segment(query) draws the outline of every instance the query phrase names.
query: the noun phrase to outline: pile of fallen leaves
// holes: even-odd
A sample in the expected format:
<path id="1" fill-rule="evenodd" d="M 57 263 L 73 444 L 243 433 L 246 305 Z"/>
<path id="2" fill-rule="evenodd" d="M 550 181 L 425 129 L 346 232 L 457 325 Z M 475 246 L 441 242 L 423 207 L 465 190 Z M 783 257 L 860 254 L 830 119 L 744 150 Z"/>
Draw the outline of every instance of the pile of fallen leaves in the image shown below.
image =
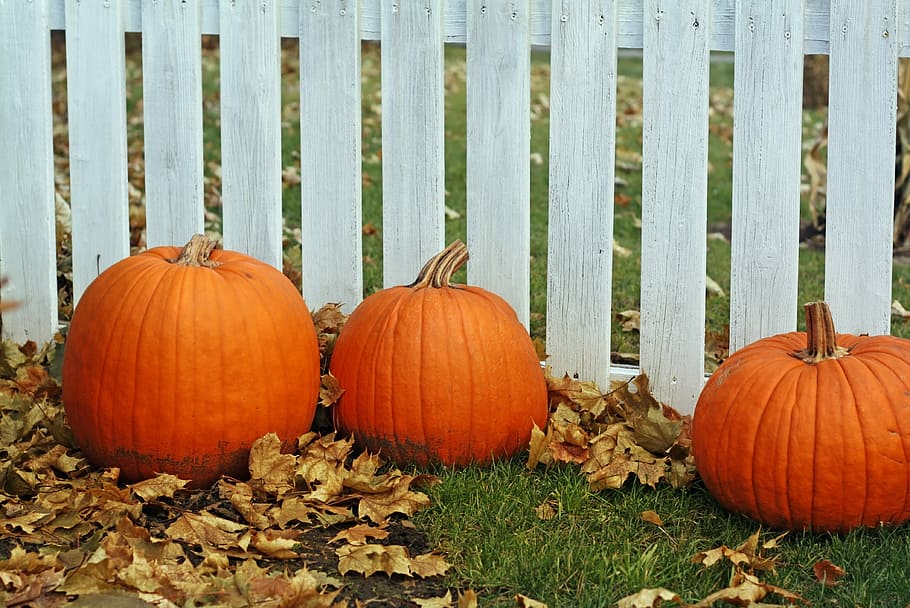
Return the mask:
<path id="1" fill-rule="evenodd" d="M 567 375 L 561 378 L 547 374 L 551 412 L 546 431 L 535 428 L 532 435 L 527 465 L 530 470 L 540 465 L 550 466 L 557 463 L 570 463 L 579 465 L 593 490 L 620 487 L 632 478 L 653 488 L 662 480 L 677 488 L 685 487 L 695 479 L 695 469 L 690 450 L 690 416 L 683 416 L 673 409 L 656 401 L 649 391 L 647 375 L 641 374 L 625 382 L 614 382 L 610 392 L 603 393 L 595 383 L 576 380 Z"/>
<path id="2" fill-rule="evenodd" d="M 282 453 L 277 435 L 262 436 L 251 448 L 248 481 L 224 478 L 207 490 L 187 490 L 185 481 L 166 474 L 129 486 L 118 481 L 119 470 L 91 468 L 72 443 L 60 401 L 60 385 L 50 371 L 55 365 L 56 343 L 39 350 L 32 342 L 22 346 L 3 341 L 0 362 L 0 462 L 0 555 L 10 556 L 0 562 L 0 606 L 61 605 L 78 596 L 84 605 L 104 605 L 125 593 L 142 605 L 297 606 L 346 606 L 339 596 L 348 583 L 337 576 L 399 575 L 395 582 L 407 595 L 409 577 L 438 577 L 450 567 L 439 553 L 408 550 L 425 543 L 407 518 L 431 503 L 420 489 L 439 480 L 429 475 L 404 473 L 385 464 L 377 455 L 356 451 L 351 440 L 311 432 L 299 437 L 294 453 Z M 344 319 L 330 308 L 315 319 L 324 332 L 320 344 L 327 350 Z M 407 597 L 415 604 L 453 606 L 443 582 L 414 590 L 437 592 L 434 598 Z"/>

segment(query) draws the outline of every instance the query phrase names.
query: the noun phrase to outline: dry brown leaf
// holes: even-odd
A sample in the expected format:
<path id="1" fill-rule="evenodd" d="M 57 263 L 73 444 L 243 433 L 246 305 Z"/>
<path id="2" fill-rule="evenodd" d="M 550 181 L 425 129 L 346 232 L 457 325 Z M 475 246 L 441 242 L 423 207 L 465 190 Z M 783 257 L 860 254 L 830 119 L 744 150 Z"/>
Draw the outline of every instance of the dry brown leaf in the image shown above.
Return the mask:
<path id="1" fill-rule="evenodd" d="M 200 513 L 184 513 L 165 530 L 166 535 L 172 539 L 200 545 L 204 547 L 231 548 L 239 546 L 239 533 L 244 531 L 249 527 L 214 515 L 208 512 L 204 511 Z"/>
<path id="2" fill-rule="evenodd" d="M 616 314 L 616 318 L 620 323 L 621 330 L 624 332 L 640 331 L 640 312 L 637 310 L 625 310 L 627 311 L 622 311 Z"/>
<path id="3" fill-rule="evenodd" d="M 430 506 L 430 498 L 421 492 L 415 492 L 410 489 L 411 482 L 415 480 L 415 476 L 400 474 L 397 483 L 388 493 L 367 495 L 363 496 L 358 504 L 358 513 L 361 518 L 368 519 L 379 525 L 391 515 L 395 513 L 411 516 L 419 510 Z"/>
<path id="4" fill-rule="evenodd" d="M 337 379 L 331 373 L 327 373 L 321 376 L 321 381 L 318 404 L 325 407 L 333 406 L 341 397 L 344 391 Z"/>
<path id="5" fill-rule="evenodd" d="M 183 489 L 189 482 L 189 480 L 184 480 L 174 475 L 165 473 L 159 473 L 155 477 L 127 486 L 136 496 L 147 502 L 159 498 L 172 498 L 177 491 Z"/>
<path id="6" fill-rule="evenodd" d="M 411 601 L 415 603 L 420 608 L 453 608 L 453 599 L 451 593 L 448 589 L 443 596 L 432 598 L 412 598 Z"/>
<path id="7" fill-rule="evenodd" d="M 657 526 L 663 526 L 664 522 L 657 512 L 650 510 L 646 510 L 640 514 L 640 517 L 644 522 L 653 524 Z"/>
<path id="8" fill-rule="evenodd" d="M 400 574 L 410 577 L 410 559 L 405 548 L 399 545 L 384 545 L 369 544 L 356 546 L 345 545 L 336 550 L 339 557 L 338 567 L 340 574 L 345 575 L 349 572 L 354 572 L 362 574 L 367 577 L 378 572 L 383 572 L 389 575 Z"/>
<path id="9" fill-rule="evenodd" d="M 539 519 L 546 521 L 554 518 L 557 516 L 558 502 L 555 498 L 549 498 L 548 499 L 536 507 L 534 509 L 535 513 Z"/>
<path id="10" fill-rule="evenodd" d="M 538 601 L 521 594 L 517 594 L 515 597 L 516 603 L 517 608 L 547 608 L 547 604 L 543 602 Z"/>
<path id="11" fill-rule="evenodd" d="M 384 540 L 390 535 L 384 525 L 378 527 L 368 524 L 359 524 L 342 530 L 329 540 L 329 544 L 340 542 L 344 542 L 351 545 L 363 545 L 368 544 L 370 540 Z"/>
<path id="12" fill-rule="evenodd" d="M 242 482 L 231 482 L 223 478 L 218 481 L 219 495 L 223 498 L 227 498 L 235 510 L 252 526 L 259 529 L 263 529 L 271 526 L 271 520 L 265 514 L 270 507 L 269 503 L 254 503 L 254 493 L 252 488 L 249 484 Z"/>
<path id="13" fill-rule="evenodd" d="M 457 608 L 478 608 L 478 599 L 476 594 L 471 588 L 458 593 L 458 601 Z"/>
<path id="14" fill-rule="evenodd" d="M 531 433 L 528 458 L 526 462 L 526 467 L 530 470 L 534 469 L 540 464 L 549 465 L 552 461 L 551 453 L 548 451 L 551 436 L 549 432 L 545 433 L 535 423 Z"/>
<path id="15" fill-rule="evenodd" d="M 433 552 L 419 555 L 412 558 L 409 565 L 412 575 L 422 578 L 427 578 L 435 576 L 440 576 L 446 573 L 451 566 L 445 561 L 444 556 L 438 553 Z"/>
<path id="16" fill-rule="evenodd" d="M 290 559 L 298 557 L 297 553 L 294 549 L 299 543 L 299 537 L 303 531 L 294 529 L 284 530 L 280 530 L 269 529 L 251 532 L 251 540 L 250 545 L 264 555 L 275 558 L 282 559 Z"/>
<path id="17" fill-rule="evenodd" d="M 252 444 L 249 457 L 250 485 L 255 490 L 264 494 L 280 496 L 294 489 L 293 479 L 297 465 L 297 457 L 292 454 L 282 453 L 282 442 L 276 433 L 270 433 L 258 439 Z"/>
<path id="18" fill-rule="evenodd" d="M 813 572 L 816 580 L 826 586 L 834 586 L 840 583 L 840 578 L 846 575 L 846 571 L 828 560 L 820 560 L 815 563 L 813 567 Z"/>
<path id="19" fill-rule="evenodd" d="M 664 602 L 674 602 L 682 605 L 683 603 L 679 595 L 671 591 L 664 588 L 654 588 L 652 589 L 643 589 L 638 592 L 620 599 L 617 603 L 617 608 L 659 608 L 664 605 Z"/>

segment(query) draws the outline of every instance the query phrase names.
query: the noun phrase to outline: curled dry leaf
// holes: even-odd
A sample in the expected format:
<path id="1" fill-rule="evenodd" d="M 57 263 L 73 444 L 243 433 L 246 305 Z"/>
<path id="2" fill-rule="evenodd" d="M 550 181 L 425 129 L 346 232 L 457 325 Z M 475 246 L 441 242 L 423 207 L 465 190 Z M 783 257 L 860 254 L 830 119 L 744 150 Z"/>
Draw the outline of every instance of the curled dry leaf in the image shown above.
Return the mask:
<path id="1" fill-rule="evenodd" d="M 160 473 L 152 478 L 127 486 L 136 496 L 146 502 L 160 498 L 172 498 L 177 491 L 183 489 L 190 482 L 171 474 L 164 473 Z"/>
<path id="2" fill-rule="evenodd" d="M 517 594 L 515 597 L 516 603 L 516 608 L 547 608 L 547 604 L 531 598 L 521 594 Z"/>
<path id="3" fill-rule="evenodd" d="M 816 580 L 826 586 L 835 586 L 840 582 L 840 578 L 846 575 L 846 571 L 828 560 L 820 560 L 813 565 L 813 570 Z"/>
<path id="4" fill-rule="evenodd" d="M 664 602 L 674 602 L 682 605 L 683 603 L 679 595 L 674 592 L 664 588 L 654 588 L 652 589 L 643 589 L 638 592 L 620 599 L 617 603 L 617 608 L 659 608 L 665 605 Z"/>
<path id="5" fill-rule="evenodd" d="M 640 514 L 640 517 L 644 522 L 653 524 L 657 526 L 663 526 L 664 522 L 658 513 L 652 510 L 646 510 Z"/>
<path id="6" fill-rule="evenodd" d="M 593 382 L 582 382 L 566 376 L 557 378 L 547 373 L 551 412 L 546 432 L 534 428 L 529 446 L 529 455 L 526 465 L 531 470 L 540 464 L 569 463 L 578 464 L 593 489 L 620 488 L 632 475 L 644 484 L 653 486 L 664 480 L 675 487 L 684 487 L 694 479 L 694 464 L 690 455 L 689 418 L 658 402 L 651 396 L 646 375 L 640 375 L 629 382 L 616 384 L 611 392 L 603 393 Z"/>

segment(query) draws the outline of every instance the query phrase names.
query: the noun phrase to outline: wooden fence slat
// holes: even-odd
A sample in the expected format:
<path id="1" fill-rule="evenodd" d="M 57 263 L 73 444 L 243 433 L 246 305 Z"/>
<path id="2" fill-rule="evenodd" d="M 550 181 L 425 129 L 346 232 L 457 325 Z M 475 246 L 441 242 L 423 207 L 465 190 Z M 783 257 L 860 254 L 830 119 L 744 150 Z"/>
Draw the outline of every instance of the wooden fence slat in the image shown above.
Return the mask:
<path id="1" fill-rule="evenodd" d="M 613 207 L 616 133 L 615 121 L 604 117 L 616 116 L 616 0 L 580 4 L 567 0 L 555 0 L 552 27 L 550 102 L 550 148 L 548 248 L 547 339 L 548 362 L 556 375 L 567 373 L 596 381 L 601 386 L 609 386 L 610 364 Z"/>
<path id="2" fill-rule="evenodd" d="M 243 252 L 277 268 L 282 269 L 282 254 L 281 57 L 277 0 L 246 2 L 222 0 L 220 5 L 221 135 L 223 242 L 225 248 Z"/>
<path id="3" fill-rule="evenodd" d="M 357 0 L 334 0 L 313 5 L 313 10 L 300 11 L 300 37 L 311 42 L 301 46 L 300 65 L 300 83 L 301 141 L 303 293 L 310 306 L 316 308 L 327 302 L 339 302 L 348 314 L 362 299 L 362 281 L 361 54 L 359 31 L 359 5 Z"/>
<path id="4" fill-rule="evenodd" d="M 468 282 L 498 293 L 513 307 L 522 323 L 528 326 L 530 310 L 530 75 L 529 2 L 487 2 L 483 0 L 471 0 L 468 4 L 467 45 L 467 237 L 471 260 L 468 265 Z"/>
<path id="5" fill-rule="evenodd" d="M 142 5 L 142 37 L 147 245 L 151 247 L 162 245 L 183 245 L 193 234 L 203 231 L 203 166 L 200 7 L 199 0 L 172 2 L 145 0 Z"/>
<path id="6" fill-rule="evenodd" d="M 444 237 L 444 84 L 442 0 L 383 0 L 382 11 L 381 82 L 382 90 L 383 248 L 384 285 L 388 287 L 412 282 L 425 261 L 442 249 Z"/>
<path id="7" fill-rule="evenodd" d="M 733 193 L 733 231 L 731 240 L 730 347 L 732 351 L 763 337 L 796 330 L 799 244 L 802 104 L 801 99 L 803 64 L 803 0 L 747 0 L 739 4 L 740 13 L 734 78 Z"/>
<path id="8" fill-rule="evenodd" d="M 669 3 L 658 0 L 646 0 L 643 69 L 643 124 L 641 296 L 640 351 L 642 370 L 648 374 L 655 397 L 682 411 L 692 411 L 703 382 L 704 372 L 708 98 L 710 3 L 706 0 L 691 0 Z"/>
<path id="9" fill-rule="evenodd" d="M 4 148 L 4 161 L 0 163 L 0 274 L 11 280 L 1 296 L 5 299 L 21 301 L 21 307 L 3 314 L 2 337 L 22 343 L 30 339 L 41 345 L 51 340 L 58 327 L 56 272 L 54 156 L 53 148 L 50 40 L 48 25 L 48 8 L 46 0 L 36 0 L 32 2 L 0 2 L 0 140 Z"/>
<path id="10" fill-rule="evenodd" d="M 850 333 L 890 334 L 893 209 L 894 204 L 897 79 L 897 39 L 893 34 L 898 26 L 897 0 L 868 0 L 864 2 L 832 0 L 827 203 L 826 221 L 825 294 L 839 331 Z"/>
<path id="11" fill-rule="evenodd" d="M 68 114 L 80 118 L 69 122 L 70 179 L 72 222 L 73 299 L 77 302 L 88 285 L 100 272 L 130 254 L 127 157 L 125 66 L 125 46 L 120 3 L 91 3 L 68 0 L 66 15 L 68 27 L 66 37 Z"/>

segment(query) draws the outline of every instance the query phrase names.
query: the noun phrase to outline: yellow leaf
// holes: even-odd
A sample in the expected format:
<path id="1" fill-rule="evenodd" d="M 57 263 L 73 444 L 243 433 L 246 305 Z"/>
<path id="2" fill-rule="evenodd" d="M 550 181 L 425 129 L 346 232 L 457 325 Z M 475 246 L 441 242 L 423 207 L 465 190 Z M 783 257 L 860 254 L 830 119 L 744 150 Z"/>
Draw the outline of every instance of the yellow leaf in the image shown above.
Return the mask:
<path id="1" fill-rule="evenodd" d="M 450 591 L 447 590 L 444 596 L 433 598 L 412 598 L 411 600 L 420 608 L 452 608 L 453 604 L 453 600 Z"/>
<path id="2" fill-rule="evenodd" d="M 127 486 L 136 496 L 147 502 L 151 500 L 164 497 L 169 498 L 173 497 L 176 491 L 184 488 L 189 482 L 189 480 L 183 480 L 174 475 L 165 473 L 159 473 L 155 477 Z"/>
<path id="3" fill-rule="evenodd" d="M 663 526 L 664 522 L 657 512 L 650 510 L 646 510 L 640 514 L 641 519 L 647 523 L 651 523 L 657 526 Z"/>
<path id="4" fill-rule="evenodd" d="M 547 608 L 547 604 L 533 599 L 518 593 L 515 597 L 516 603 L 517 608 Z"/>
<path id="5" fill-rule="evenodd" d="M 246 530 L 247 526 L 224 519 L 204 511 L 200 513 L 184 513 L 165 530 L 165 534 L 170 538 L 209 547 L 230 548 L 238 545 L 239 532 Z"/>
<path id="6" fill-rule="evenodd" d="M 336 550 L 339 560 L 338 568 L 341 575 L 345 575 L 349 572 L 356 572 L 368 576 L 378 572 L 384 572 L 390 576 L 395 573 L 407 576 L 411 576 L 410 559 L 404 546 L 396 545 L 387 546 L 383 545 L 368 544 L 356 546 L 345 545 Z"/>
<path id="7" fill-rule="evenodd" d="M 478 608 L 478 601 L 476 593 L 472 589 L 468 589 L 463 592 L 459 592 L 458 597 L 458 608 Z"/>
<path id="8" fill-rule="evenodd" d="M 377 524 L 381 523 L 393 513 L 399 513 L 410 517 L 419 510 L 430 505 L 430 498 L 423 493 L 410 490 L 410 484 L 416 477 L 405 474 L 401 474 L 395 486 L 388 493 L 363 496 L 358 504 L 358 513 L 361 518 L 368 519 Z"/>
<path id="9" fill-rule="evenodd" d="M 368 543 L 371 539 L 380 540 L 387 538 L 389 534 L 384 525 L 379 527 L 373 526 L 369 524 L 359 524 L 338 532 L 333 538 L 329 540 L 329 544 L 337 542 L 345 542 L 351 545 L 363 545 Z"/>
<path id="10" fill-rule="evenodd" d="M 251 447 L 249 461 L 249 470 L 251 475 L 250 486 L 266 494 L 279 496 L 294 489 L 293 482 L 297 459 L 293 454 L 285 454 L 281 452 L 282 442 L 276 433 L 269 433 L 255 441 Z"/>
<path id="11" fill-rule="evenodd" d="M 617 608 L 658 608 L 662 606 L 665 601 L 675 602 L 681 604 L 682 600 L 678 594 L 664 588 L 656 588 L 652 589 L 644 589 L 634 594 L 624 597 L 617 602 Z"/>

